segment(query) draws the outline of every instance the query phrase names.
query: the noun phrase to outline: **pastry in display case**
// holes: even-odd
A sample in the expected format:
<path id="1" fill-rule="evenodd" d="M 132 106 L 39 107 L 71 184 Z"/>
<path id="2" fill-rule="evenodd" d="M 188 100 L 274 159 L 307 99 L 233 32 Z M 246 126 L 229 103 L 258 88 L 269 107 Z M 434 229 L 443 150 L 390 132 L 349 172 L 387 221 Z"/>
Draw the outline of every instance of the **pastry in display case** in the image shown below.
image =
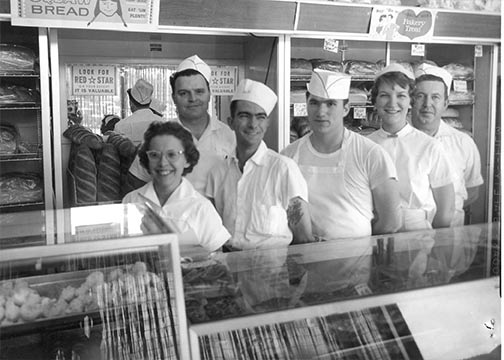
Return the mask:
<path id="1" fill-rule="evenodd" d="M 142 236 L 141 227 L 142 216 L 146 214 L 141 206 L 114 204 L 116 216 L 126 218 L 119 227 L 109 223 L 98 223 L 98 218 L 89 217 L 88 224 L 84 218 L 74 223 L 72 240 L 65 244 L 4 250 L 0 256 L 0 359 L 170 359 L 187 358 L 188 351 L 178 243 L 178 237 L 174 234 L 166 234 Z M 100 238 L 100 230 L 105 232 Z"/>
<path id="2" fill-rule="evenodd" d="M 489 353 L 500 344 L 500 306 L 498 279 L 490 269 L 492 261 L 489 250 L 493 239 L 500 239 L 499 224 L 483 224 L 453 228 L 331 241 L 306 245 L 296 245 L 286 248 L 214 254 L 210 257 L 185 259 L 182 268 L 192 358 L 197 359 L 272 359 L 313 358 L 432 359 L 459 359 Z M 483 324 L 489 320 L 495 324 L 490 332 Z M 471 318 L 465 315 L 472 310 Z"/>

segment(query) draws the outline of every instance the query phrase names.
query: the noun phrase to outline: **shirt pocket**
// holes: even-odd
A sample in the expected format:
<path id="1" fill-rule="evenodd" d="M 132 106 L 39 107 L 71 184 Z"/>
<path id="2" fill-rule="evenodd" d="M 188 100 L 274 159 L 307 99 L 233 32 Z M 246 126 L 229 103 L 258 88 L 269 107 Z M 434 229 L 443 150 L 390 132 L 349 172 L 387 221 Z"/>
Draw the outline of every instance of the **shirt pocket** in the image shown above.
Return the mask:
<path id="1" fill-rule="evenodd" d="M 278 235 L 285 236 L 289 231 L 286 212 L 281 206 L 275 205 L 271 206 L 263 205 L 255 206 L 252 212 L 251 223 L 251 231 L 257 234 L 268 235 Z"/>

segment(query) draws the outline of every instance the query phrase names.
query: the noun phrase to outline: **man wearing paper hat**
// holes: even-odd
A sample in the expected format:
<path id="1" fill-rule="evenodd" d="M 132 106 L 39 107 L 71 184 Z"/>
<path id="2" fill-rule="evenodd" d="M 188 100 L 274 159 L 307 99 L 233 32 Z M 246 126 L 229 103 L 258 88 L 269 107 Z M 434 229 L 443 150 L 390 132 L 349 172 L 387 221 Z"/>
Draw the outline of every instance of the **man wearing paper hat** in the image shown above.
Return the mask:
<path id="1" fill-rule="evenodd" d="M 294 161 L 267 148 L 263 138 L 270 122 L 270 115 L 277 103 L 277 96 L 268 86 L 250 79 L 244 79 L 239 84 L 231 102 L 231 116 L 228 121 L 236 136 L 236 151 L 210 171 L 205 195 L 213 201 L 227 229 L 233 235 L 227 247 L 235 249 L 270 248 L 288 246 L 291 242 L 296 243 L 313 241 L 308 204 L 308 196 L 306 182 Z"/>
<path id="2" fill-rule="evenodd" d="M 118 122 L 115 126 L 115 131 L 128 137 L 135 145 L 139 145 L 143 139 L 143 135 L 148 126 L 152 121 L 159 120 L 157 116 L 153 114 L 149 107 L 152 99 L 153 89 L 154 91 L 153 85 L 143 79 L 138 79 L 135 83 L 133 87 L 127 90 L 128 98 L 129 96 L 130 109 L 132 113 L 130 116 Z"/>
<path id="3" fill-rule="evenodd" d="M 312 132 L 291 144 L 281 152 L 297 162 L 308 184 L 310 210 L 312 217 L 312 226 L 315 237 L 329 239 L 366 236 L 373 234 L 390 233 L 396 231 L 399 225 L 398 219 L 396 180 L 396 170 L 389 156 L 378 145 L 358 134 L 344 128 L 343 119 L 350 110 L 348 100 L 351 77 L 347 74 L 317 69 L 312 72 L 311 80 L 307 86 L 307 107 L 308 119 Z"/>
<path id="4" fill-rule="evenodd" d="M 211 68 L 201 59 L 196 54 L 183 60 L 178 66 L 175 72 L 170 76 L 170 83 L 172 91 L 172 99 L 175 105 L 178 117 L 168 121 L 177 121 L 192 133 L 194 142 L 200 153 L 200 159 L 191 173 L 186 176 L 198 192 L 204 194 L 208 173 L 217 161 L 232 153 L 236 143 L 234 134 L 228 125 L 208 113 L 211 96 L 210 88 L 211 74 Z M 151 180 L 150 176 L 136 158 L 130 167 L 129 182 L 136 188 Z"/>
<path id="5" fill-rule="evenodd" d="M 464 225 L 465 215 L 465 209 L 479 197 L 479 186 L 483 184 L 483 179 L 481 175 L 481 163 L 479 151 L 474 141 L 469 135 L 450 126 L 442 120 L 443 114 L 447 111 L 449 103 L 448 98 L 452 80 L 451 74 L 443 68 L 427 64 L 421 64 L 415 72 L 416 84 L 413 98 L 412 119 L 413 126 L 438 140 L 442 143 L 444 152 L 450 161 L 454 177 L 455 197 L 455 214 L 451 226 L 459 226 Z"/>
<path id="6" fill-rule="evenodd" d="M 444 155 L 441 146 L 436 141 L 410 125 L 408 119 L 415 79 L 413 73 L 400 64 L 392 63 L 381 71 L 376 78 L 371 91 L 371 99 L 376 111 L 382 122 L 381 128 L 367 137 L 381 146 L 389 154 L 397 169 L 402 221 L 401 231 L 423 230 L 442 227 L 449 227 L 453 217 L 454 205 L 454 192 L 450 169 L 448 161 Z"/>
<path id="7" fill-rule="evenodd" d="M 160 117 L 163 117 L 164 112 L 166 109 L 166 103 L 163 102 L 155 98 L 152 98 L 152 100 L 150 104 L 150 108 L 152 112 L 156 115 Z"/>

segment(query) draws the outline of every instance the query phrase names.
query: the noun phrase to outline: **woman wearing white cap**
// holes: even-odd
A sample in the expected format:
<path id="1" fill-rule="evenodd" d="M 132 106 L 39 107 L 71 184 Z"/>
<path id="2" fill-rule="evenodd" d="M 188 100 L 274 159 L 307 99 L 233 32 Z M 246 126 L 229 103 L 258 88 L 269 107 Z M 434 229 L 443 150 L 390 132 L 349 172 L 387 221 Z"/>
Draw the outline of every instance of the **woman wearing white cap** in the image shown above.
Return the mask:
<path id="1" fill-rule="evenodd" d="M 406 119 L 411 106 L 411 95 L 414 85 L 414 75 L 399 64 L 393 63 L 377 74 L 371 93 L 373 103 L 382 122 L 382 128 L 371 134 L 369 138 L 379 144 L 387 151 L 394 161 L 397 171 L 403 219 L 402 231 L 418 230 L 445 227 L 449 227 L 453 217 L 454 207 L 454 189 L 449 164 L 439 143 L 430 137 L 412 127 Z"/>
<path id="2" fill-rule="evenodd" d="M 396 232 L 399 224 L 398 197 L 395 168 L 390 158 L 382 148 L 368 139 L 345 128 L 342 120 L 349 111 L 348 97 L 350 86 L 350 76 L 346 74 L 318 69 L 313 72 L 307 88 L 307 107 L 309 124 L 312 132 L 288 146 L 282 153 L 294 159 L 298 164 L 308 185 L 310 209 L 314 234 L 320 238 L 329 239 L 356 237 Z"/>
<path id="3" fill-rule="evenodd" d="M 238 86 L 231 102 L 231 116 L 229 122 L 236 135 L 237 144 L 235 153 L 216 165 L 209 174 L 206 196 L 213 201 L 227 229 L 232 235 L 229 244 L 231 248 L 242 249 L 282 247 L 292 243 L 309 242 L 313 240 L 308 203 L 308 189 L 302 175 L 294 161 L 267 148 L 263 140 L 264 135 L 269 125 L 269 117 L 277 101 L 277 95 L 264 84 L 245 78 Z"/>

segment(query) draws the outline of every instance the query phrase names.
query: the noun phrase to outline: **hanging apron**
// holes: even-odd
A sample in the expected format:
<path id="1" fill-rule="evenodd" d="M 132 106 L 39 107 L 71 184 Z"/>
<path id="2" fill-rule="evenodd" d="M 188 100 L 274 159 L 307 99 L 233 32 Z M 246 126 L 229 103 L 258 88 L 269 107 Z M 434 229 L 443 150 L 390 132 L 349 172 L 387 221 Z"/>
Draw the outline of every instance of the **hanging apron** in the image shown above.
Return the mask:
<path id="1" fill-rule="evenodd" d="M 366 219 L 362 213 L 357 210 L 349 196 L 345 182 L 345 166 L 347 155 L 347 150 L 345 144 L 341 146 L 339 157 L 333 167 L 324 167 L 305 165 L 299 164 L 299 148 L 304 145 L 300 144 L 293 158 L 298 164 L 301 171 L 307 183 L 309 191 L 309 200 L 312 223 L 312 230 L 314 234 L 325 239 L 332 239 L 348 237 L 357 237 L 371 235 L 371 225 L 370 220 Z M 305 141 L 310 141 L 308 136 Z"/>

